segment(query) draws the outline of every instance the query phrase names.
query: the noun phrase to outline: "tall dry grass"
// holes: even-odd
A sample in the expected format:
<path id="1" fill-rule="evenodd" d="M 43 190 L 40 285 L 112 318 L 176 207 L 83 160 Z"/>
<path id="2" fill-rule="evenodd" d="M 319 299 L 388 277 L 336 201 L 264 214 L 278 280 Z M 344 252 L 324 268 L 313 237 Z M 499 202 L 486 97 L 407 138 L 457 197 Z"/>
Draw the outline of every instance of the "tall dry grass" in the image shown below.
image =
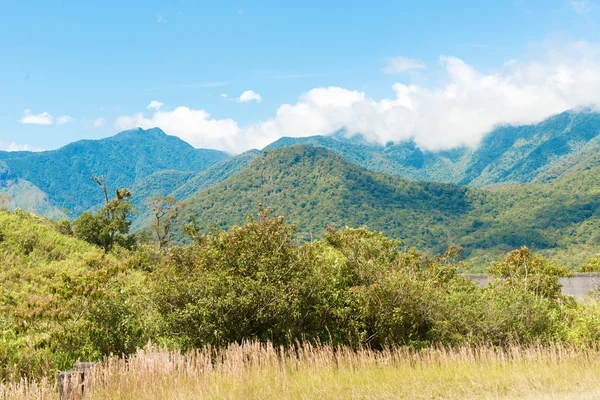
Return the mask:
<path id="1" fill-rule="evenodd" d="M 600 351 L 596 349 L 579 349 L 560 345 L 550 346 L 513 347 L 501 350 L 490 347 L 430 348 L 420 351 L 403 348 L 389 349 L 381 352 L 364 349 L 354 351 L 348 348 L 306 344 L 292 348 L 273 348 L 270 344 L 246 343 L 217 350 L 208 348 L 183 354 L 149 346 L 128 359 L 110 358 L 97 366 L 86 385 L 85 399 L 142 399 L 155 400 L 178 399 L 387 399 L 391 398 L 424 399 L 438 398 L 449 399 L 479 398 L 486 399 L 600 399 Z M 57 399 L 57 384 L 49 379 L 34 383 L 23 382 L 0 386 L 0 399 Z"/>

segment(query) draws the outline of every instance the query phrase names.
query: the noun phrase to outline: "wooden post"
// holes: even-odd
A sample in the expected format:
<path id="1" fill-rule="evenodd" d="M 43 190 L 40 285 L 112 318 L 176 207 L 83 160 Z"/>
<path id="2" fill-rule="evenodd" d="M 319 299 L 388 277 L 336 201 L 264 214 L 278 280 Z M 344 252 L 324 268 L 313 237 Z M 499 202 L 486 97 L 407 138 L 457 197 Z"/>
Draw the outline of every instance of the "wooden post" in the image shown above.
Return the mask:
<path id="1" fill-rule="evenodd" d="M 82 397 L 85 391 L 86 375 L 88 380 L 92 369 L 96 363 L 90 362 L 76 362 L 74 365 L 73 371 L 62 371 L 59 375 L 59 400 L 69 400 Z"/>

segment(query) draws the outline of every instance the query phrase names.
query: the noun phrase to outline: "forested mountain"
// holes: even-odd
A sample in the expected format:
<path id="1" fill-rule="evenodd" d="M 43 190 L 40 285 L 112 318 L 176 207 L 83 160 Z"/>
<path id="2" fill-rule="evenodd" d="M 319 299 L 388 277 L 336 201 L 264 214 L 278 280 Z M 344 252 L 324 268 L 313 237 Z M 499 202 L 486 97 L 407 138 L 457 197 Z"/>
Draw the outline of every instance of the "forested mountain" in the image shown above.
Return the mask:
<path id="1" fill-rule="evenodd" d="M 306 238 L 311 235 L 320 236 L 328 224 L 336 226 L 367 226 L 403 237 L 407 244 L 430 248 L 441 249 L 454 239 L 450 228 L 458 223 L 460 216 L 467 214 L 486 193 L 479 190 L 439 183 L 410 181 L 368 171 L 325 149 L 309 146 L 296 145 L 279 149 L 268 150 L 256 158 L 246 169 L 221 183 L 187 199 L 187 214 L 194 213 L 200 226 L 216 225 L 223 228 L 235 224 L 243 223 L 247 215 L 255 213 L 259 203 L 272 206 L 275 213 L 286 215 L 292 223 L 297 224 L 302 235 Z"/>
<path id="2" fill-rule="evenodd" d="M 527 246 L 559 258 L 569 253 L 577 253 L 577 257 L 571 259 L 572 263 L 580 262 L 600 249 L 598 241 L 600 206 L 600 167 L 573 174 L 549 184 L 512 185 L 492 190 L 484 190 L 449 184 L 412 181 L 368 171 L 323 148 L 297 145 L 278 149 L 268 149 L 240 173 L 187 199 L 188 206 L 185 215 L 194 214 L 199 227 L 217 226 L 223 228 L 243 222 L 248 215 L 255 212 L 259 203 L 273 207 L 274 214 L 286 216 L 290 222 L 297 224 L 302 238 L 321 237 L 327 225 L 356 227 L 365 226 L 402 240 L 404 244 L 439 252 L 449 245 L 464 247 L 464 256 L 473 258 L 492 257 L 518 247 Z M 182 217 L 179 226 L 186 222 L 186 217 Z"/>
<path id="3" fill-rule="evenodd" d="M 23 157 L 29 155 L 35 154 L 34 152 L 26 151 L 0 151 L 0 160 L 2 160 L 12 158 L 16 158 Z"/>
<path id="4" fill-rule="evenodd" d="M 67 208 L 74 216 L 102 201 L 102 195 L 96 183 L 92 181 L 91 175 L 104 176 L 111 192 L 118 187 L 131 187 L 143 179 L 157 172 L 167 170 L 176 170 L 184 172 L 195 172 L 203 170 L 220 161 L 230 157 L 226 153 L 214 150 L 196 149 L 187 143 L 176 137 L 167 135 L 158 128 L 147 130 L 140 129 L 121 132 L 115 136 L 100 140 L 82 140 L 53 151 L 5 155 L 3 162 L 13 179 L 13 185 L 23 181 L 29 182 L 47 196 L 49 203 L 58 209 Z M 6 186 L 2 192 L 9 192 Z"/>
<path id="5" fill-rule="evenodd" d="M 367 143 L 359 136 L 345 138 L 342 132 L 332 136 L 319 136 L 304 138 L 281 138 L 267 148 L 281 147 L 296 144 L 308 144 L 327 148 L 356 164 L 375 171 L 410 179 L 451 183 L 481 187 L 501 183 L 522 183 L 536 181 L 550 181 L 564 175 L 581 163 L 587 166 L 598 165 L 595 156 L 600 149 L 600 113 L 585 110 L 581 111 L 567 111 L 534 125 L 499 127 L 485 137 L 476 149 L 462 147 L 448 151 L 434 152 L 422 151 L 411 141 L 384 146 Z"/>
<path id="6" fill-rule="evenodd" d="M 161 171 L 151 175 L 136 183 L 131 189 L 132 195 L 131 200 L 138 211 L 133 224 L 133 229 L 140 229 L 146 227 L 150 222 L 151 214 L 144 203 L 148 198 L 169 196 L 181 201 L 203 189 L 213 186 L 238 173 L 248 165 L 260 152 L 256 150 L 251 150 L 241 154 L 231 157 L 219 162 L 204 170 L 195 173 L 171 170 L 167 171 Z"/>

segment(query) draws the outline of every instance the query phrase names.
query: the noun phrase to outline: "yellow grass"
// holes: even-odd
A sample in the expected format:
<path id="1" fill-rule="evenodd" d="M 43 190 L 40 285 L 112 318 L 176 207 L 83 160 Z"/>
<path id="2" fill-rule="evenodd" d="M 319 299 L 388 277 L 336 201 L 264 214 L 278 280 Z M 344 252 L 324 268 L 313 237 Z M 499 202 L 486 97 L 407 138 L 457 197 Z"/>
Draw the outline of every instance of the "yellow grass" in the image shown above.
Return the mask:
<path id="1" fill-rule="evenodd" d="M 162 400 L 217 399 L 486 399 L 600 399 L 600 351 L 596 349 L 584 350 L 562 346 L 542 347 L 515 347 L 502 351 L 491 348 L 428 349 L 418 352 L 402 349 L 393 349 L 381 352 L 366 350 L 354 351 L 344 348 L 304 345 L 295 351 L 290 349 L 275 349 L 268 345 L 250 343 L 239 346 L 235 345 L 216 352 L 209 349 L 181 354 L 150 347 L 127 360 L 112 358 L 97 366 L 87 387 L 85 399 Z M 56 383 L 50 380 L 29 384 L 24 382 L 0 387 L 0 399 L 46 399 L 57 398 Z"/>

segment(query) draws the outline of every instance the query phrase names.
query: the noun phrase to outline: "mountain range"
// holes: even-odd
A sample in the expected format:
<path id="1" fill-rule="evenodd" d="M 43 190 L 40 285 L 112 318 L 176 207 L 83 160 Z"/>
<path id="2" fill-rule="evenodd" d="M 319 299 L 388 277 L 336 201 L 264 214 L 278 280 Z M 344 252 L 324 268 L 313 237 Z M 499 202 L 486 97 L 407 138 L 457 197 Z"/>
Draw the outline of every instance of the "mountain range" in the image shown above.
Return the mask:
<path id="1" fill-rule="evenodd" d="M 600 114 L 586 110 L 565 112 L 552 117 L 538 124 L 521 126 L 502 126 L 487 134 L 476 148 L 462 147 L 447 151 L 434 152 L 421 150 L 411 141 L 385 145 L 369 144 L 360 134 L 347 139 L 342 133 L 330 136 L 317 136 L 302 138 L 291 138 L 285 137 L 271 144 L 268 148 L 283 147 L 295 144 L 305 144 L 327 148 L 356 164 L 371 170 L 414 180 L 443 182 L 481 187 L 505 183 L 550 182 L 568 173 L 579 164 L 589 162 L 594 165 L 600 146 Z"/>
<path id="2" fill-rule="evenodd" d="M 536 125 L 499 127 L 487 135 L 476 148 L 462 147 L 451 150 L 434 152 L 421 150 L 411 141 L 381 145 L 370 143 L 360 135 L 348 137 L 342 132 L 327 136 L 281 139 L 261 150 L 253 150 L 234 156 L 216 150 L 196 149 L 185 142 L 158 129 L 125 131 L 106 139 L 75 142 L 57 150 L 41 152 L 0 152 L 0 193 L 11 197 L 11 205 L 54 218 L 73 217 L 102 203 L 102 192 L 90 176 L 104 176 L 111 192 L 118 187 L 129 187 L 133 194 L 132 200 L 139 211 L 133 227 L 142 230 L 150 219 L 143 201 L 150 197 L 169 195 L 186 202 L 187 210 L 177 223 L 181 227 L 193 213 L 201 226 L 227 227 L 241 222 L 262 203 L 297 224 L 300 236 L 305 239 L 322 234 L 326 226 L 366 226 L 402 240 L 405 245 L 438 252 L 448 245 L 463 246 L 466 258 L 479 261 L 524 244 L 568 264 L 572 264 L 600 250 L 598 220 L 600 168 L 600 114 L 589 110 L 562 112 Z"/>

